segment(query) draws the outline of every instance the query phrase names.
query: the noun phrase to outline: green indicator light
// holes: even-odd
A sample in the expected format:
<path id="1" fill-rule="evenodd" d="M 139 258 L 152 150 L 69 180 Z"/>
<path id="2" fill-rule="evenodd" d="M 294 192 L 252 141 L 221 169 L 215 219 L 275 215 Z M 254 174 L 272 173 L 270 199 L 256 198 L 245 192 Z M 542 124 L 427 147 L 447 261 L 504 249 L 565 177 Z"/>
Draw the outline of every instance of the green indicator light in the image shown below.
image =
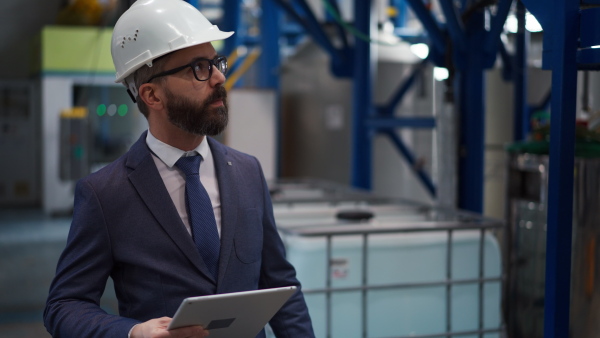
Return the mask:
<path id="1" fill-rule="evenodd" d="M 128 112 L 128 106 L 125 104 L 121 104 L 118 108 L 118 114 L 121 116 L 125 116 Z"/>
<path id="2" fill-rule="evenodd" d="M 83 158 L 84 149 L 83 148 L 81 145 L 77 145 L 79 146 L 75 146 L 73 150 L 73 154 L 75 159 L 80 160 Z"/>
<path id="3" fill-rule="evenodd" d="M 107 108 L 105 104 L 99 104 L 96 111 L 98 116 L 102 116 L 106 114 Z"/>

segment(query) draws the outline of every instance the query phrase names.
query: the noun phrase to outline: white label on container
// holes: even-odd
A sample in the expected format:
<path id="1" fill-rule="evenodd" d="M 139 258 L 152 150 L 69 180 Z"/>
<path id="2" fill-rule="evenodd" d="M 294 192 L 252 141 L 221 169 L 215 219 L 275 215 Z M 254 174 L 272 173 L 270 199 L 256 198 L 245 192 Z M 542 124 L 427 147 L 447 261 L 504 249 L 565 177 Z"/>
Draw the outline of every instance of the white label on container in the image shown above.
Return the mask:
<path id="1" fill-rule="evenodd" d="M 348 259 L 344 258 L 333 258 L 330 260 L 330 264 L 331 278 L 334 279 L 345 279 L 348 275 Z"/>

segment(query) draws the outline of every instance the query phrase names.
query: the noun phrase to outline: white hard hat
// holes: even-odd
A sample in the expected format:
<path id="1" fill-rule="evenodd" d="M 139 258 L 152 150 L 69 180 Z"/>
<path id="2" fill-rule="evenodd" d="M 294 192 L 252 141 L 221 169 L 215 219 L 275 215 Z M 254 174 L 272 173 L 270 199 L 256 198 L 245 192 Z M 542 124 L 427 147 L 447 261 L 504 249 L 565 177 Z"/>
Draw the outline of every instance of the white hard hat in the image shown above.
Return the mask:
<path id="1" fill-rule="evenodd" d="M 119 19 L 114 27 L 111 44 L 111 53 L 116 72 L 116 82 L 124 84 L 134 91 L 134 96 L 138 93 L 132 82 L 125 79 L 145 64 L 151 66 L 154 59 L 171 52 L 199 44 L 225 39 L 231 36 L 234 32 L 222 32 L 217 26 L 212 24 L 193 6 L 182 0 L 137 0 Z"/>

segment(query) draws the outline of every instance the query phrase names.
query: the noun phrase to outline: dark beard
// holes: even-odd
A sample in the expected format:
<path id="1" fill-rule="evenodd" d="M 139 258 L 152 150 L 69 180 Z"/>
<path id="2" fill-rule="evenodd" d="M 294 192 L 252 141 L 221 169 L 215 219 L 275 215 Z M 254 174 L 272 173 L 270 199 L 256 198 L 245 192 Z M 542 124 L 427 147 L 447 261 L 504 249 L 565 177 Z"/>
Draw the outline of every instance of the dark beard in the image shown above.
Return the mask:
<path id="1" fill-rule="evenodd" d="M 166 105 L 168 112 L 168 118 L 171 123 L 185 131 L 197 135 L 205 135 L 212 136 L 220 134 L 228 124 L 228 115 L 227 94 L 225 89 L 221 86 L 217 86 L 211 95 L 205 99 L 198 108 L 198 104 L 187 98 L 174 95 L 170 90 L 166 89 L 166 96 L 167 100 Z M 217 100 L 223 100 L 223 106 L 215 107 L 210 107 L 210 104 Z"/>

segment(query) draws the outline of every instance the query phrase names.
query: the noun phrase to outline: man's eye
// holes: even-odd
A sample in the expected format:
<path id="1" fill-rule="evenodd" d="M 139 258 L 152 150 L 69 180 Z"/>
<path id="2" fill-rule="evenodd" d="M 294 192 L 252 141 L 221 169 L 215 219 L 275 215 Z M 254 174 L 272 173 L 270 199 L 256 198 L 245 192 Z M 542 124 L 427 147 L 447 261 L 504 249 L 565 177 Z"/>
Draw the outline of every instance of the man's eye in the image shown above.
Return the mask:
<path id="1" fill-rule="evenodd" d="M 205 69 L 206 68 L 204 64 L 201 62 L 197 63 L 194 67 L 194 70 L 197 71 L 201 71 Z"/>

